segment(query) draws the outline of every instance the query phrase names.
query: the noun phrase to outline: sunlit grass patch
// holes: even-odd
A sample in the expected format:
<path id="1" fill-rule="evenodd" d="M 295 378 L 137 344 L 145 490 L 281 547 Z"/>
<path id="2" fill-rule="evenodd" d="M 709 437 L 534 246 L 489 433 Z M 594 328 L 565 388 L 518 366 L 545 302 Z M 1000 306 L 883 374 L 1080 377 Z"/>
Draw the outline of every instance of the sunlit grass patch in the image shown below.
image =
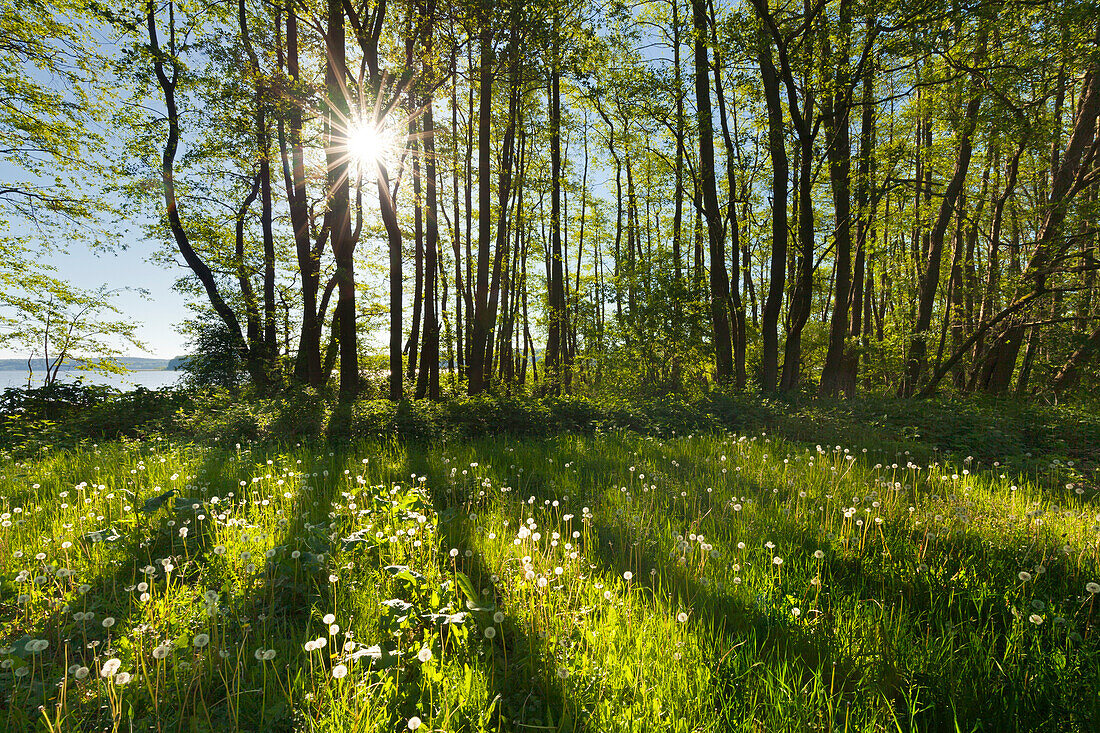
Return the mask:
<path id="1" fill-rule="evenodd" d="M 0 619 L 2 716 L 8 729 L 260 730 L 919 730 L 947 728 L 1086 730 L 1100 719 L 1099 517 L 1092 490 L 1060 483 L 1054 466 L 1040 479 L 971 461 L 951 465 L 834 446 L 795 446 L 768 436 L 694 435 L 665 439 L 601 434 L 542 441 L 499 439 L 430 447 L 383 442 L 338 449 L 174 446 L 163 442 L 111 444 L 0 468 Z"/>

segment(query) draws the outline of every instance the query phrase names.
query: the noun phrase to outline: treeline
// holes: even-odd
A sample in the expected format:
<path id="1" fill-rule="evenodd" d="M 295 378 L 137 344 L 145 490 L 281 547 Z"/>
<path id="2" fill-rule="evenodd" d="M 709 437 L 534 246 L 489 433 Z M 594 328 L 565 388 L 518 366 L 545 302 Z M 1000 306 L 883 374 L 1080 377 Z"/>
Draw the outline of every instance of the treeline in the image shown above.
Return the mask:
<path id="1" fill-rule="evenodd" d="M 120 84 L 114 117 L 127 139 L 126 169 L 115 179 L 128 201 L 154 215 L 150 230 L 190 272 L 181 285 L 195 295 L 198 342 L 236 357 L 254 383 L 338 384 L 343 399 L 356 397 L 376 337 L 386 333 L 390 398 L 476 394 L 497 385 L 549 394 L 594 390 L 658 392 L 693 389 L 714 381 L 739 389 L 820 394 L 970 392 L 1062 395 L 1082 383 L 1096 384 L 1100 328 L 1097 220 L 1100 137 L 1100 8 L 1088 1 L 806 0 L 800 3 L 657 0 L 642 2 L 415 0 L 239 0 L 226 3 L 149 2 L 139 9 L 65 6 L 76 18 L 94 18 L 113 40 L 94 51 Z"/>

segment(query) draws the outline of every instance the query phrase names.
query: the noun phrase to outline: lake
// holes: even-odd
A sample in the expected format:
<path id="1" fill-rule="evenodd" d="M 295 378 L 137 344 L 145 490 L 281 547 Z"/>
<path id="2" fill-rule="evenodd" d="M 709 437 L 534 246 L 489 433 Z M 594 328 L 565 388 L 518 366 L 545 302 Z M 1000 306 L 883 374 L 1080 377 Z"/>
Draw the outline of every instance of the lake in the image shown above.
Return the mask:
<path id="1" fill-rule="evenodd" d="M 139 386 L 152 389 L 174 385 L 180 380 L 183 372 L 162 370 L 163 371 L 134 371 L 124 375 L 85 373 L 71 371 L 59 373 L 59 380 L 70 381 L 82 376 L 86 384 L 106 385 L 125 390 L 131 390 Z M 23 387 L 27 385 L 27 371 L 6 371 L 0 370 L 0 391 L 10 387 Z M 42 372 L 35 372 L 32 379 L 32 386 L 41 386 L 43 376 Z"/>

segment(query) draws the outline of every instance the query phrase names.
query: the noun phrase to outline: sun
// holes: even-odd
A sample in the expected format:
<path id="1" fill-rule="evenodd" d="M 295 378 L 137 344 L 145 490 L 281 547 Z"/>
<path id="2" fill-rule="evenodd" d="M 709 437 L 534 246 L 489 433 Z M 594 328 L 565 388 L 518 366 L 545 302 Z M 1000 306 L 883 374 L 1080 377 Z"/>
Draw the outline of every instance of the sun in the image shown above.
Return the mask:
<path id="1" fill-rule="evenodd" d="M 366 170 L 382 162 L 389 150 L 389 143 L 383 131 L 373 124 L 361 122 L 353 125 L 348 129 L 347 145 L 348 157 L 362 170 Z"/>

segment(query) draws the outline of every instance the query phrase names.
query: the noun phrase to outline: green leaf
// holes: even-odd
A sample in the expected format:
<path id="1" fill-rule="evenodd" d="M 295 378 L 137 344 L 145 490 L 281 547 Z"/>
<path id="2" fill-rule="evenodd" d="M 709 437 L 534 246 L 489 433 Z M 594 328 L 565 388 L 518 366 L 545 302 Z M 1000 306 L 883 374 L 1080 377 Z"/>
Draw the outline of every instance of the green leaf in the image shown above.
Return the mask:
<path id="1" fill-rule="evenodd" d="M 467 603 L 476 605 L 479 600 L 477 592 L 467 575 L 461 572 L 456 572 L 456 581 L 461 592 L 466 599 Z"/>

